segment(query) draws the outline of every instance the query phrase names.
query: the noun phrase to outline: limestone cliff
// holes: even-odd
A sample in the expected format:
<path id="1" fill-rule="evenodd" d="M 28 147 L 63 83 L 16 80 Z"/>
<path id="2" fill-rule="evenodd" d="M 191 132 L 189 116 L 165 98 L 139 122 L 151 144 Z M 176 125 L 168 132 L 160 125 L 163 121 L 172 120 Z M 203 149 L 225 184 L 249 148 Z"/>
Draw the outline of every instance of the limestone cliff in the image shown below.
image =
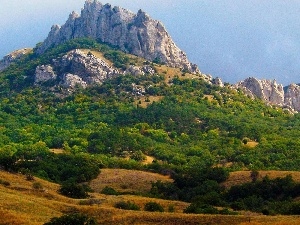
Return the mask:
<path id="1" fill-rule="evenodd" d="M 78 49 L 76 49 L 69 52 L 62 57 L 57 59 L 53 59 L 53 63 L 50 65 L 42 65 L 37 67 L 35 73 L 34 77 L 34 81 L 35 85 L 41 85 L 46 82 L 51 81 L 53 85 L 58 85 L 62 86 L 66 88 L 75 88 L 76 86 L 80 86 L 84 88 L 90 85 L 101 84 L 106 80 L 113 77 L 117 76 L 121 73 L 116 69 L 111 67 L 103 60 L 98 58 L 91 54 L 86 54 Z"/>
<path id="2" fill-rule="evenodd" d="M 273 81 L 269 80 L 261 80 L 251 77 L 234 85 L 234 88 L 239 88 L 243 90 L 245 94 L 249 95 L 251 97 L 256 97 L 261 99 L 265 102 L 269 104 L 289 109 L 291 111 L 295 111 L 300 112 L 300 85 L 292 84 L 284 88 L 283 89 L 283 85 L 279 84 L 274 80 Z"/>
<path id="3" fill-rule="evenodd" d="M 151 61 L 158 60 L 167 64 L 168 66 L 181 68 L 194 73 L 201 73 L 196 65 L 189 62 L 185 53 L 177 47 L 161 22 L 150 18 L 148 14 L 140 10 L 135 14 L 125 9 L 118 7 L 113 7 L 109 4 L 103 5 L 96 0 L 87 0 L 79 16 L 76 12 L 71 13 L 65 24 L 61 26 L 56 25 L 52 27 L 48 36 L 41 46 L 37 49 L 37 53 L 41 54 L 49 48 L 60 44 L 68 40 L 83 37 L 91 37 L 117 47 L 123 51 L 139 56 Z"/>

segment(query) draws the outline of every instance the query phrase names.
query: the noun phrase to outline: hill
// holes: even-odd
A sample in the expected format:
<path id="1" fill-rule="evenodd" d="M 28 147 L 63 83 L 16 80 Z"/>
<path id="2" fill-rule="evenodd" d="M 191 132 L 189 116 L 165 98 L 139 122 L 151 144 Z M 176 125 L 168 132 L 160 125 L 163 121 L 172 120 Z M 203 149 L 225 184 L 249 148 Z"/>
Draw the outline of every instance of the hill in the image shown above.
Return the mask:
<path id="1" fill-rule="evenodd" d="M 22 175 L 9 173 L 0 171 L 1 181 L 9 181 L 9 185 L 0 185 L 1 213 L 0 224 L 42 224 L 50 220 L 51 217 L 56 217 L 69 212 L 81 212 L 89 215 L 95 217 L 100 224 L 170 224 L 206 224 L 208 223 L 215 224 L 282 224 L 291 225 L 299 223 L 298 217 L 268 217 L 249 215 L 241 216 L 194 215 L 182 214 L 180 211 L 188 205 L 182 202 L 170 201 L 133 196 L 109 196 L 92 192 L 93 197 L 89 200 L 76 200 L 67 198 L 57 193 L 58 185 L 40 179 L 35 177 L 33 181 L 26 181 L 26 177 Z M 150 201 L 155 201 L 161 204 L 166 209 L 171 205 L 175 207 L 175 212 L 171 213 L 154 213 L 142 211 L 127 211 L 113 208 L 114 203 L 122 200 L 131 201 L 141 206 Z M 36 183 L 40 184 L 38 189 Z M 249 223 L 249 217 L 251 222 Z"/>

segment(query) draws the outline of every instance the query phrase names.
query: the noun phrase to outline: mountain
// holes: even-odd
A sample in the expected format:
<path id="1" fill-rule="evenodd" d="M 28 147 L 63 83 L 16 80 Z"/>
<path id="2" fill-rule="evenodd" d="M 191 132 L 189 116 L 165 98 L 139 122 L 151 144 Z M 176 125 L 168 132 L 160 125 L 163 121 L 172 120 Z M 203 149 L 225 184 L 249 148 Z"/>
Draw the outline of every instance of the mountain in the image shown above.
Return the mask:
<path id="1" fill-rule="evenodd" d="M 267 214 L 299 214 L 300 187 L 290 176 L 274 180 L 260 176 L 261 170 L 299 171 L 300 159 L 300 114 L 292 114 L 281 108 L 289 103 L 297 111 L 298 85 L 292 85 L 285 88 L 274 81 L 261 80 L 250 78 L 234 87 L 208 75 L 196 72 L 168 35 L 160 22 L 153 20 L 142 10 L 135 14 L 123 9 L 94 1 L 87 1 L 80 16 L 73 12 L 66 24 L 61 27 L 54 27 L 45 41 L 26 53 L 22 50 L 8 56 L 1 62 L 4 68 L 0 73 L 0 169 L 14 173 L 22 173 L 27 181 L 22 186 L 18 180 L 21 175 L 14 178 L 1 174 L 0 191 L 19 197 L 20 192 L 29 195 L 26 205 L 33 201 L 29 198 L 34 195 L 43 199 L 53 200 L 53 205 L 57 198 L 63 198 L 62 204 L 68 207 L 55 207 L 55 213 L 46 214 L 36 205 L 34 212 L 30 206 L 28 224 L 34 221 L 50 221 L 49 217 L 78 211 L 95 217 L 99 222 L 124 221 L 120 215 L 146 218 L 145 224 L 185 224 L 189 217 L 181 213 L 236 214 L 233 209 L 242 214 L 246 212 L 247 216 L 227 217 L 221 215 L 211 224 L 238 224 L 249 219 L 249 211 Z M 88 186 L 104 168 L 129 169 L 126 183 L 116 177 L 116 170 L 111 171 L 113 179 L 106 183 L 118 181 L 121 188 L 106 186 L 100 191 L 97 180 L 94 195 Z M 170 176 L 173 182 L 152 182 L 146 194 L 132 189 L 133 183 L 142 183 L 131 170 L 139 170 L 155 172 Z M 121 210 L 134 209 L 138 205 L 151 210 L 178 212 L 178 204 L 171 200 L 184 201 L 179 216 L 186 219 L 180 222 L 168 213 L 155 214 L 155 221 L 141 213 L 125 213 Z M 17 204 L 14 197 L 10 196 L 9 200 L 0 202 L 0 213 L 7 215 L 4 223 L 1 217 L 0 222 L 8 225 L 11 213 L 14 222 L 23 206 Z M 230 171 L 245 171 L 238 179 L 252 182 L 226 188 L 222 185 L 228 178 Z M 33 180 L 35 176 L 60 184 L 55 189 L 55 194 L 44 191 L 42 186 L 48 184 Z M 103 195 L 107 196 L 112 205 L 106 206 L 102 200 Z M 149 197 L 168 199 L 168 201 L 153 201 Z M 76 200 L 69 198 L 85 198 L 90 195 L 100 197 Z M 202 223 L 199 215 L 192 224 Z M 35 214 L 45 215 L 41 220 Z M 143 198 L 132 196 L 145 194 Z M 157 202 L 164 202 L 163 208 Z M 116 206 L 111 199 L 118 201 Z M 271 103 L 281 107 L 272 107 Z"/>
<path id="2" fill-rule="evenodd" d="M 77 38 L 88 37 L 96 39 L 104 43 L 117 47 L 123 51 L 146 59 L 152 61 L 154 60 L 162 62 L 172 67 L 177 67 L 195 73 L 200 72 L 197 66 L 189 62 L 185 53 L 177 47 L 161 22 L 153 19 L 147 14 L 141 10 L 136 14 L 119 7 L 113 7 L 109 4 L 103 5 L 96 0 L 87 0 L 80 15 L 74 12 L 70 14 L 69 18 L 64 25 L 60 26 L 56 25 L 52 27 L 47 39 L 37 49 L 37 53 L 41 54 L 51 47 L 61 44 L 68 40 Z"/>

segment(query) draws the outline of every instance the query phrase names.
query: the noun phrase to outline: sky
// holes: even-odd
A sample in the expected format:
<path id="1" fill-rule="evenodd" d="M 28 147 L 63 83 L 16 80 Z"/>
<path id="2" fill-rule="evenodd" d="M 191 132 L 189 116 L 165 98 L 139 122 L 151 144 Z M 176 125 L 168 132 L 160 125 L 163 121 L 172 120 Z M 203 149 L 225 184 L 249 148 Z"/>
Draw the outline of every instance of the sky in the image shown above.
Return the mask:
<path id="1" fill-rule="evenodd" d="M 154 19 L 161 20 L 177 45 L 186 52 L 190 61 L 197 64 L 203 73 L 210 74 L 214 77 L 219 77 L 224 81 L 232 84 L 250 77 L 256 77 L 260 79 L 275 79 L 279 83 L 286 85 L 293 83 L 300 83 L 300 0 L 182 0 L 105 0 L 101 0 L 102 4 L 109 3 L 114 6 L 120 6 L 135 12 L 141 9 L 146 12 Z M 86 0 L 0 0 L 0 58 L 14 50 L 27 47 L 33 47 L 46 38 L 53 24 L 63 25 L 72 11 L 80 12 Z"/>

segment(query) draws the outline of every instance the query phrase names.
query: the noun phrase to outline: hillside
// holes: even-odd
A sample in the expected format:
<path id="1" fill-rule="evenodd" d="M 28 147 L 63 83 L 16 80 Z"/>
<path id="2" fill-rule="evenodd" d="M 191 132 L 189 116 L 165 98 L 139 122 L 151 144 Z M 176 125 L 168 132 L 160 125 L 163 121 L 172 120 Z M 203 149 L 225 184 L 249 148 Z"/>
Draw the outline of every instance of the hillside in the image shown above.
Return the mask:
<path id="1" fill-rule="evenodd" d="M 6 172 L 0 171 L 1 182 L 9 180 L 10 185 L 6 186 L 0 184 L 0 196 L 1 200 L 0 207 L 1 216 L 0 220 L 0 224 L 42 224 L 50 220 L 51 217 L 59 216 L 63 213 L 72 212 L 80 212 L 85 213 L 96 218 L 100 224 L 173 224 L 205 224 L 209 223 L 214 224 L 275 224 L 280 224 L 293 225 L 299 222 L 297 217 L 287 216 L 274 217 L 268 218 L 264 216 L 251 215 L 240 216 L 187 215 L 179 212 L 186 207 L 187 203 L 172 201 L 168 201 L 132 196 L 110 196 L 96 193 L 92 193 L 92 197 L 90 202 L 99 202 L 94 205 L 88 205 L 89 200 L 75 200 L 64 197 L 57 193 L 58 185 L 36 178 L 32 181 L 26 181 L 26 178 L 22 175 L 11 174 Z M 158 202 L 166 208 L 170 205 L 174 206 L 176 212 L 170 213 L 155 213 L 140 211 L 127 211 L 113 208 L 114 203 L 121 200 L 132 201 L 139 205 L 143 206 L 146 202 L 153 201 Z M 39 189 L 33 187 L 37 182 L 41 185 Z M 251 223 L 248 222 L 250 217 Z"/>

